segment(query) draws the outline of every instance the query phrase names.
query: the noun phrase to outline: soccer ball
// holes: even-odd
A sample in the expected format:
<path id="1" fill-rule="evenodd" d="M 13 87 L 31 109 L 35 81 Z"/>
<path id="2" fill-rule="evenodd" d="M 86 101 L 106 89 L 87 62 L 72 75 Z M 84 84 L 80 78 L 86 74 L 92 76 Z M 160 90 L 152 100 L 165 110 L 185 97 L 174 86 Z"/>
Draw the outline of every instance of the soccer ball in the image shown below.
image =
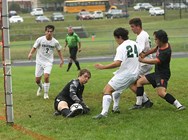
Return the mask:
<path id="1" fill-rule="evenodd" d="M 79 103 L 75 103 L 71 105 L 70 108 L 71 113 L 72 112 L 79 109 L 79 110 L 83 110 L 82 104 L 81 106 Z"/>

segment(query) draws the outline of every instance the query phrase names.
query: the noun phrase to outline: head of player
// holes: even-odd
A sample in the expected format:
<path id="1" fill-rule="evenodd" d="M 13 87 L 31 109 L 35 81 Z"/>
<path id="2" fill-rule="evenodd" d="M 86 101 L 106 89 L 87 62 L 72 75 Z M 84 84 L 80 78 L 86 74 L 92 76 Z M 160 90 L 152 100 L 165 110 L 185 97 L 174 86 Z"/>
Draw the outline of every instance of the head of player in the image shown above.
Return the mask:
<path id="1" fill-rule="evenodd" d="M 74 32 L 72 27 L 70 27 L 72 26 L 68 27 L 68 33 L 69 35 L 73 35 Z"/>
<path id="2" fill-rule="evenodd" d="M 129 23 L 130 26 L 132 31 L 136 34 L 138 35 L 138 33 L 139 35 L 142 30 L 142 22 L 140 18 L 134 18 L 130 20 Z"/>
<path id="3" fill-rule="evenodd" d="M 51 40 L 53 36 L 53 31 L 54 33 L 55 27 L 52 25 L 49 25 L 45 26 L 45 33 L 47 40 Z"/>
<path id="4" fill-rule="evenodd" d="M 155 40 L 156 45 L 160 47 L 161 46 L 164 44 L 168 43 L 168 36 L 166 32 L 162 30 L 157 30 L 159 31 L 156 31 L 153 33 Z"/>
<path id="5" fill-rule="evenodd" d="M 124 41 L 129 39 L 128 34 L 129 33 L 128 30 L 127 30 L 124 28 L 120 27 L 120 28 L 115 29 L 113 34 L 116 41 L 119 45 L 123 43 Z"/>
<path id="6" fill-rule="evenodd" d="M 78 78 L 81 85 L 82 83 L 82 85 L 87 83 L 88 81 L 91 77 L 91 72 L 90 71 L 86 69 L 84 69 L 80 70 L 80 72 L 78 74 Z"/>

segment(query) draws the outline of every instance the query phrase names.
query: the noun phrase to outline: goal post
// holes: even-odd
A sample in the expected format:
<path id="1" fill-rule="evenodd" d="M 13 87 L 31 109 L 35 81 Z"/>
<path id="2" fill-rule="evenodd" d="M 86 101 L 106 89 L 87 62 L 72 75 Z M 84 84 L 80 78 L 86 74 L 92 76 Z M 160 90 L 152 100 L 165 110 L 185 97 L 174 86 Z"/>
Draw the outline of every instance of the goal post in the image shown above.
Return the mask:
<path id="1" fill-rule="evenodd" d="M 5 102 L 5 110 L 6 120 L 7 124 L 12 125 L 14 124 L 13 104 L 12 84 L 12 80 L 11 65 L 11 61 L 10 44 L 9 26 L 8 3 L 8 0 L 0 0 L 1 6 L 1 22 L 2 40 L 2 61 L 4 77 L 4 84 Z"/>

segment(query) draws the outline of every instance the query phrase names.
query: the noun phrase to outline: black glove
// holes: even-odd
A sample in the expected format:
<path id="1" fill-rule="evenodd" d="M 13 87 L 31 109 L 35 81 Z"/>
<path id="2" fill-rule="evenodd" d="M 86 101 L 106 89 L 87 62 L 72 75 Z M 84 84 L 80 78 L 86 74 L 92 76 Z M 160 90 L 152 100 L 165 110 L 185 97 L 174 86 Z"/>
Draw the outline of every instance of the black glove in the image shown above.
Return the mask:
<path id="1" fill-rule="evenodd" d="M 82 105 L 83 109 L 83 114 L 86 114 L 90 112 L 90 110 L 88 106 L 83 102 L 79 103 Z"/>

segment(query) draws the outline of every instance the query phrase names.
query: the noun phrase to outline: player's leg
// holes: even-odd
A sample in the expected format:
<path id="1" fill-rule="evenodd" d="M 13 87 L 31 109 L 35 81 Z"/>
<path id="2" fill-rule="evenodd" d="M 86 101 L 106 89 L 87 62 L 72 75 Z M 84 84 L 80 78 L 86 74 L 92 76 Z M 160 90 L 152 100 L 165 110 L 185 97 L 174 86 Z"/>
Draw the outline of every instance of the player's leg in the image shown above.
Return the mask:
<path id="1" fill-rule="evenodd" d="M 68 65 L 67 72 L 69 71 L 72 65 L 72 48 L 69 48 L 69 55 L 70 53 L 69 61 Z"/>
<path id="2" fill-rule="evenodd" d="M 162 80 L 161 80 L 157 82 L 159 83 L 158 84 L 159 86 L 155 89 L 157 90 L 157 94 L 164 99 L 169 103 L 175 106 L 178 110 L 182 110 L 186 108 L 182 105 L 181 104 L 178 100 L 173 97 L 170 93 L 166 93 L 166 90 L 168 81 L 167 80 L 163 80 L 163 83 L 162 81 L 161 83 Z"/>
<path id="3" fill-rule="evenodd" d="M 77 56 L 78 48 L 77 47 L 73 49 L 72 52 L 71 58 L 72 58 L 75 63 L 76 67 L 77 65 L 77 70 L 78 70 L 82 69 L 80 67 L 79 61 L 77 60 Z"/>
<path id="4" fill-rule="evenodd" d="M 47 65 L 46 67 L 45 65 L 44 72 L 44 82 L 43 86 L 44 90 L 44 99 L 49 99 L 49 95 L 48 95 L 50 87 L 50 83 L 49 79 L 52 68 L 52 65 Z"/>
<path id="5" fill-rule="evenodd" d="M 139 70 L 139 78 L 143 76 L 144 75 L 150 74 L 153 67 L 153 65 L 152 65 L 146 64 L 148 65 L 142 65 Z M 144 92 L 142 101 L 142 105 L 146 108 L 149 108 L 153 106 L 153 102 L 151 102 L 151 101 L 148 97 L 146 93 Z M 137 90 L 137 87 L 136 88 Z"/>
<path id="6" fill-rule="evenodd" d="M 134 107 L 129 108 L 132 109 L 138 109 L 142 108 L 142 103 L 144 91 L 144 86 L 145 84 L 149 84 L 150 82 L 145 78 L 147 77 L 143 76 L 137 80 L 136 85 L 137 85 L 136 94 L 137 95 L 136 98 L 136 104 L 132 106 Z"/>
<path id="7" fill-rule="evenodd" d="M 107 84 L 104 89 L 104 93 L 102 101 L 102 109 L 101 113 L 93 117 L 95 119 L 99 119 L 107 116 L 111 102 L 112 98 L 111 95 L 114 90 L 109 84 Z"/>
<path id="8" fill-rule="evenodd" d="M 43 85 L 41 80 L 43 72 L 43 70 L 44 70 L 42 66 L 38 64 L 36 64 L 35 73 L 35 81 L 38 86 L 37 95 L 38 96 L 42 95 L 41 94 L 42 88 L 43 90 Z"/>
<path id="9" fill-rule="evenodd" d="M 112 112 L 115 113 L 120 113 L 119 106 L 120 96 L 123 91 L 124 90 L 116 90 L 118 91 L 114 91 L 112 94 L 113 103 L 113 107 Z"/>

